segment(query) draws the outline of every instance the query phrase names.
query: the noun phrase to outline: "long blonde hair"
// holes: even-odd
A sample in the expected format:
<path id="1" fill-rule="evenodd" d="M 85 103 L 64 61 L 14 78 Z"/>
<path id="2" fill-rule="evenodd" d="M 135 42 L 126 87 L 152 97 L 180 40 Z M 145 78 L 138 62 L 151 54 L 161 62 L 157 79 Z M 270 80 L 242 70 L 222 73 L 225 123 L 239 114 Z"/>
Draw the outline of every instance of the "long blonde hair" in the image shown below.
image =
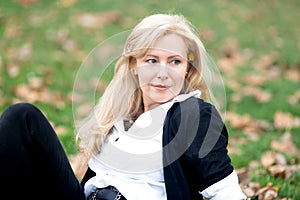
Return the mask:
<path id="1" fill-rule="evenodd" d="M 142 95 L 137 78 L 133 71 L 136 58 L 143 56 L 147 51 L 158 39 L 167 34 L 174 33 L 182 37 L 186 44 L 188 51 L 189 64 L 188 71 L 186 78 L 186 83 L 182 89 L 182 93 L 187 93 L 197 89 L 202 90 L 201 98 L 205 100 L 210 100 L 208 89 L 202 76 L 203 67 L 205 67 L 206 55 L 205 49 L 200 39 L 196 30 L 188 20 L 183 15 L 159 14 L 155 14 L 145 18 L 141 21 L 136 26 L 129 35 L 126 41 L 123 54 L 118 60 L 115 66 L 114 76 L 101 97 L 90 116 L 82 123 L 78 129 L 76 137 L 79 149 L 85 152 L 89 156 L 99 153 L 107 135 L 110 133 L 116 121 L 128 116 L 135 118 L 143 112 L 143 106 Z"/>

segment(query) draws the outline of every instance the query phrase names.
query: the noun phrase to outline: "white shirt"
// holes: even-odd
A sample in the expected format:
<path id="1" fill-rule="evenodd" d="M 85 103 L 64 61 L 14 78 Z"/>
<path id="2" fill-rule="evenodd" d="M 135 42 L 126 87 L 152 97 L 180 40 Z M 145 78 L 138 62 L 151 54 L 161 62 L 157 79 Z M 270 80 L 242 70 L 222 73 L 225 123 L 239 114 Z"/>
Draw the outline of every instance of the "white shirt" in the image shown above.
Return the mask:
<path id="1" fill-rule="evenodd" d="M 123 120 L 116 123 L 111 134 L 108 137 L 108 141 L 104 144 L 101 152 L 90 159 L 89 166 L 96 174 L 96 176 L 87 181 L 85 185 L 85 194 L 87 196 L 97 188 L 101 188 L 110 185 L 115 186 L 123 195 L 128 200 L 162 200 L 167 199 L 166 195 L 162 162 L 162 139 L 163 125 L 166 114 L 170 107 L 176 102 L 183 101 L 192 96 L 199 96 L 200 92 L 198 90 L 189 94 L 180 95 L 170 101 L 140 115 L 128 131 L 124 131 Z M 208 190 L 208 188 L 204 191 L 200 193 L 204 196 L 212 197 L 217 190 Z"/>

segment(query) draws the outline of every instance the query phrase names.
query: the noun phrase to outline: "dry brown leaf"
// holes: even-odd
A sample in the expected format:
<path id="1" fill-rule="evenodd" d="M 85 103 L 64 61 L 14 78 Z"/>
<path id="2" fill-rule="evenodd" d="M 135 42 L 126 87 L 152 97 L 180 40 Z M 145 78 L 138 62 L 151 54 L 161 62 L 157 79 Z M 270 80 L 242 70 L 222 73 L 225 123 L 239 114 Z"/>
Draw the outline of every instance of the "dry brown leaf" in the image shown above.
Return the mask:
<path id="1" fill-rule="evenodd" d="M 241 55 L 237 54 L 235 54 L 230 57 L 223 57 L 223 58 L 218 60 L 217 64 L 221 71 L 222 71 L 228 75 L 234 75 L 236 71 L 235 72 L 235 67 L 242 65 L 244 62 L 244 60 Z"/>
<path id="2" fill-rule="evenodd" d="M 285 70 L 285 74 L 286 78 L 290 79 L 291 80 L 299 83 L 300 81 L 300 73 L 299 69 L 295 68 L 293 68 Z"/>
<path id="3" fill-rule="evenodd" d="M 37 77 L 33 77 L 29 79 L 29 83 L 27 84 L 23 84 L 17 85 L 14 89 L 14 94 L 22 100 L 32 103 L 40 102 L 52 104 L 61 109 L 65 107 L 66 103 L 64 98 L 62 94 L 58 92 L 53 92 L 48 89 L 45 84 L 43 80 L 43 79 Z"/>
<path id="4" fill-rule="evenodd" d="M 289 104 L 294 105 L 296 105 L 299 101 L 300 103 L 300 90 L 297 90 L 295 93 L 289 96 L 287 101 L 288 101 Z"/>
<path id="5" fill-rule="evenodd" d="M 240 50 L 239 44 L 236 38 L 229 37 L 231 38 L 227 38 L 224 45 L 223 46 L 223 53 L 224 57 L 217 61 L 218 66 L 222 72 L 223 71 L 227 75 L 234 75 L 236 71 L 235 72 L 235 67 L 240 66 L 245 63 L 245 58 L 241 55 Z"/>
<path id="6" fill-rule="evenodd" d="M 291 134 L 288 130 L 287 132 L 284 133 L 279 140 L 271 142 L 271 148 L 275 150 L 278 150 L 282 152 L 287 154 L 296 155 L 298 154 L 298 150 L 296 146 L 293 141 Z"/>
<path id="7" fill-rule="evenodd" d="M 246 134 L 258 134 L 268 131 L 272 129 L 272 125 L 268 122 L 263 120 L 253 120 L 252 118 L 251 124 L 250 122 L 247 126 L 243 127 L 245 128 L 243 129 Z"/>
<path id="8" fill-rule="evenodd" d="M 241 168 L 239 169 L 235 169 L 236 172 L 238 176 L 239 184 L 241 185 L 245 185 L 249 184 L 250 180 L 249 170 L 246 168 Z"/>
<path id="9" fill-rule="evenodd" d="M 62 47 L 62 49 L 68 52 L 73 52 L 78 50 L 79 49 L 78 46 L 77 42 L 75 42 L 75 41 L 71 39 L 68 39 L 66 40 L 61 43 Z"/>
<path id="10" fill-rule="evenodd" d="M 230 37 L 225 40 L 225 44 L 223 46 L 223 53 L 227 58 L 234 57 L 238 54 L 239 54 L 240 50 L 239 44 L 237 39 L 233 37 Z"/>
<path id="11" fill-rule="evenodd" d="M 279 187 L 277 186 L 272 186 L 272 183 L 268 183 L 265 187 L 261 187 L 259 183 L 254 182 L 250 182 L 250 183 L 242 188 L 243 192 L 245 193 L 247 197 L 262 200 L 272 200 L 278 197 L 278 193 Z"/>
<path id="12" fill-rule="evenodd" d="M 269 173 L 271 173 L 274 177 L 278 177 L 286 180 L 297 171 L 297 166 L 298 168 L 298 172 L 299 170 L 299 166 L 293 165 L 273 165 L 275 166 L 271 166 L 267 169 Z"/>
<path id="13" fill-rule="evenodd" d="M 205 27 L 201 29 L 200 34 L 203 40 L 206 41 L 210 41 L 214 40 L 216 35 L 215 31 L 212 30 L 212 29 Z"/>
<path id="14" fill-rule="evenodd" d="M 285 156 L 282 154 L 277 152 L 276 155 L 276 164 L 281 165 L 286 165 L 287 163 Z"/>
<path id="15" fill-rule="evenodd" d="M 18 0 L 18 3 L 23 6 L 28 6 L 38 1 L 36 0 Z"/>
<path id="16" fill-rule="evenodd" d="M 249 85 L 262 85 L 267 81 L 267 77 L 260 74 L 250 74 L 248 75 L 247 75 L 246 79 L 246 83 Z"/>
<path id="17" fill-rule="evenodd" d="M 5 30 L 4 34 L 4 38 L 10 39 L 19 38 L 22 36 L 23 32 L 22 28 L 21 27 L 14 24 L 9 24 L 5 27 L 4 31 Z"/>
<path id="18" fill-rule="evenodd" d="M 29 102 L 36 102 L 36 99 L 38 99 L 38 95 L 35 91 L 34 93 L 29 86 L 30 85 L 25 84 L 21 84 L 16 86 L 14 91 L 15 95 Z"/>
<path id="19" fill-rule="evenodd" d="M 254 62 L 253 64 L 254 68 L 260 71 L 260 70 L 269 68 L 270 67 L 277 61 L 280 55 L 280 53 L 278 52 L 272 52 L 272 53 L 265 55 L 264 55 L 259 59 L 255 61 Z"/>
<path id="20" fill-rule="evenodd" d="M 243 90 L 244 94 L 245 94 L 254 98 L 259 102 L 264 103 L 269 102 L 272 96 L 271 93 L 264 91 L 260 88 L 252 86 L 247 86 L 243 88 Z"/>
<path id="21" fill-rule="evenodd" d="M 121 12 L 116 10 L 114 11 L 109 11 L 98 14 L 85 13 L 75 17 L 75 20 L 82 26 L 86 28 L 92 28 L 90 29 L 100 28 L 106 25 L 107 24 L 113 23 L 117 23 L 121 21 L 122 17 Z"/>
<path id="22" fill-rule="evenodd" d="M 252 188 L 248 187 L 246 187 L 242 189 L 244 193 L 247 197 L 254 197 L 255 196 L 255 192 Z"/>
<path id="23" fill-rule="evenodd" d="M 278 198 L 278 191 L 277 191 L 278 189 L 277 188 L 273 189 L 275 188 L 271 188 L 269 189 L 265 192 L 259 195 L 258 199 L 261 200 L 274 200 L 277 196 Z"/>
<path id="24" fill-rule="evenodd" d="M 275 166 L 270 166 L 268 169 L 268 170 L 272 175 L 276 177 L 280 177 L 285 179 L 286 177 L 287 166 L 279 165 L 273 165 Z"/>
<path id="25" fill-rule="evenodd" d="M 273 151 L 267 151 L 263 153 L 260 160 L 263 167 L 266 169 L 272 165 L 276 163 L 276 153 Z"/>
<path id="26" fill-rule="evenodd" d="M 225 117 L 226 119 L 227 120 L 228 120 L 231 127 L 237 129 L 241 129 L 245 127 L 251 123 L 252 119 L 250 115 L 248 114 L 240 115 L 236 113 L 231 112 L 227 112 Z"/>
<path id="27" fill-rule="evenodd" d="M 274 127 L 278 129 L 288 129 L 293 128 L 300 127 L 300 118 L 298 117 L 293 116 L 291 113 L 286 113 L 281 111 L 277 111 L 274 116 Z"/>
<path id="28" fill-rule="evenodd" d="M 56 130 L 57 135 L 65 135 L 67 132 L 67 128 L 63 126 L 54 126 L 55 132 Z"/>
<path id="29" fill-rule="evenodd" d="M 7 72 L 10 77 L 13 78 L 14 78 L 19 75 L 20 71 L 20 66 L 14 63 L 9 63 L 8 66 Z"/>
<path id="30" fill-rule="evenodd" d="M 259 134 L 260 134 L 271 129 L 272 129 L 272 125 L 266 121 L 262 120 L 255 120 L 248 114 L 239 115 L 239 114 L 232 112 L 227 112 L 225 116 L 225 118 L 229 123 L 232 128 L 238 129 L 242 129 L 250 138 L 250 139 L 255 140 L 259 139 L 258 133 Z"/>
<path id="31" fill-rule="evenodd" d="M 34 90 L 38 90 L 43 88 L 44 87 L 44 83 L 42 78 L 38 77 L 33 77 L 29 79 L 29 87 L 33 89 Z"/>
<path id="32" fill-rule="evenodd" d="M 31 57 L 32 53 L 32 44 L 30 43 L 26 43 L 22 45 L 15 53 L 14 57 L 17 61 L 18 60 L 22 61 L 27 60 Z"/>
<path id="33" fill-rule="evenodd" d="M 272 186 L 272 183 L 267 184 L 266 186 L 262 188 L 257 191 L 256 196 L 258 196 L 258 199 L 261 200 L 272 200 L 277 197 L 278 197 L 278 193 L 279 187 L 275 186 Z"/>
<path id="34" fill-rule="evenodd" d="M 242 188 L 243 191 L 247 197 L 255 197 L 257 192 L 260 188 L 261 187 L 259 183 L 255 182 L 250 182 L 249 184 L 245 185 Z"/>
<path id="35" fill-rule="evenodd" d="M 63 7 L 69 7 L 76 3 L 76 0 L 60 0 L 60 5 Z"/>
<path id="36" fill-rule="evenodd" d="M 243 95 L 238 93 L 234 93 L 236 94 L 232 94 L 230 97 L 231 101 L 237 103 L 242 102 L 243 98 Z"/>
<path id="37" fill-rule="evenodd" d="M 102 26 L 101 22 L 102 20 L 99 16 L 92 14 L 88 13 L 84 13 L 86 14 L 83 14 L 79 16 L 78 16 L 76 21 L 82 26 L 86 28 L 98 28 Z"/>
<path id="38" fill-rule="evenodd" d="M 229 140 L 228 147 L 228 151 L 230 154 L 241 155 L 242 153 L 241 149 L 239 149 L 237 144 L 241 145 L 242 144 L 246 144 L 247 142 L 247 140 L 245 138 L 241 137 L 233 137 Z"/>
<path id="39" fill-rule="evenodd" d="M 232 80 L 228 80 L 226 84 L 227 84 L 227 86 L 233 90 L 240 90 L 242 86 L 241 85 L 238 81 L 231 79 Z"/>

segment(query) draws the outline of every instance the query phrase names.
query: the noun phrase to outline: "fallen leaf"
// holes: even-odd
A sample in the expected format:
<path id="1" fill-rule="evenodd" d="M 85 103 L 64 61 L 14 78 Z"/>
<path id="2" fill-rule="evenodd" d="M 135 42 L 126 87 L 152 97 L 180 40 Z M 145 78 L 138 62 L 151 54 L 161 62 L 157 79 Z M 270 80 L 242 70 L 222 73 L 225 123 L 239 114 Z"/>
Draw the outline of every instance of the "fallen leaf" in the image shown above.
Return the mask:
<path id="1" fill-rule="evenodd" d="M 260 71 L 260 70 L 269 68 L 270 67 L 277 61 L 280 55 L 280 53 L 278 52 L 271 52 L 270 54 L 264 55 L 253 63 L 254 68 Z"/>
<path id="2" fill-rule="evenodd" d="M 243 88 L 243 90 L 244 94 L 245 94 L 254 98 L 259 102 L 264 103 L 269 102 L 272 96 L 271 93 L 264 91 L 260 88 L 252 86 L 247 86 Z"/>
<path id="3" fill-rule="evenodd" d="M 20 61 L 28 60 L 31 57 L 32 53 L 32 44 L 30 43 L 26 43 L 22 45 L 15 53 L 14 58 Z"/>
<path id="4" fill-rule="evenodd" d="M 256 196 L 258 196 L 258 199 L 261 200 L 272 200 L 277 197 L 278 197 L 278 192 L 279 188 L 276 186 L 272 186 L 272 183 L 268 183 L 265 187 L 262 188 L 257 191 Z"/>
<path id="5" fill-rule="evenodd" d="M 230 112 L 228 112 L 227 111 L 225 119 L 229 121 L 231 127 L 237 129 L 241 129 L 245 127 L 249 124 L 250 124 L 252 120 L 251 116 L 247 114 L 241 115 L 240 115 L 236 113 Z"/>
<path id="6" fill-rule="evenodd" d="M 23 36 L 23 31 L 21 27 L 22 26 L 18 26 L 14 24 L 9 24 L 5 27 L 4 31 L 5 30 L 4 34 L 4 38 L 9 39 L 21 38 L 22 34 Z"/>
<path id="7" fill-rule="evenodd" d="M 51 104 L 56 106 L 57 108 L 62 109 L 64 108 L 66 104 L 66 100 L 60 92 L 53 92 L 49 90 L 45 84 L 44 80 L 38 77 L 31 77 L 28 84 L 24 84 L 24 83 L 17 85 L 14 89 L 14 94 L 22 100 L 25 101 L 32 103 L 40 102 L 47 103 Z"/>
<path id="8" fill-rule="evenodd" d="M 248 75 L 247 75 L 246 79 L 246 83 L 249 85 L 262 85 L 267 81 L 267 77 L 260 74 L 250 74 Z"/>
<path id="9" fill-rule="evenodd" d="M 289 78 L 287 79 L 291 80 L 295 82 L 298 82 L 299 84 L 300 80 L 300 76 L 299 67 L 298 70 L 295 66 L 295 68 L 293 68 L 285 70 L 285 74 L 286 78 Z"/>
<path id="10" fill-rule="evenodd" d="M 300 118 L 298 117 L 293 116 L 291 113 L 286 113 L 281 111 L 277 111 L 274 116 L 274 127 L 280 130 L 283 129 L 288 129 L 293 128 L 300 127 Z"/>
<path id="11" fill-rule="evenodd" d="M 223 57 L 217 61 L 218 66 L 222 72 L 223 71 L 227 75 L 235 75 L 236 71 L 236 67 L 240 66 L 245 63 L 245 59 L 246 60 L 242 54 L 241 53 L 238 41 L 234 38 L 231 37 L 226 39 L 222 49 Z"/>
<path id="12" fill-rule="evenodd" d="M 275 177 L 280 177 L 284 179 L 288 178 L 286 176 L 287 166 L 279 165 L 273 165 L 275 166 L 270 166 L 268 169 L 269 172 Z"/>
<path id="13" fill-rule="evenodd" d="M 85 13 L 75 17 L 75 20 L 82 26 L 86 28 L 94 29 L 96 28 L 100 28 L 108 24 L 117 23 L 121 21 L 122 17 L 121 13 L 118 11 L 106 11 L 108 12 L 103 12 L 99 14 L 97 14 Z"/>
<path id="14" fill-rule="evenodd" d="M 9 63 L 8 66 L 7 72 L 10 77 L 13 78 L 17 77 L 19 75 L 20 71 L 20 66 L 14 63 Z"/>
<path id="15" fill-rule="evenodd" d="M 263 153 L 260 160 L 263 167 L 266 169 L 272 165 L 276 163 L 276 153 L 273 151 L 267 151 Z"/>
<path id="16" fill-rule="evenodd" d="M 32 4 L 37 2 L 37 0 L 19 0 L 18 3 L 23 6 L 28 6 Z"/>
<path id="17" fill-rule="evenodd" d="M 57 135 L 65 135 L 67 132 L 67 128 L 63 126 L 54 126 L 55 132 L 56 130 Z"/>
<path id="18" fill-rule="evenodd" d="M 259 138 L 254 134 L 260 134 L 266 131 L 268 131 L 272 129 L 272 125 L 268 122 L 264 120 L 256 120 L 252 118 L 249 114 L 245 114 L 241 115 L 233 112 L 227 112 L 225 116 L 225 120 L 228 121 L 231 127 L 236 129 L 240 129 L 244 131 L 249 136 L 254 138 L 251 139 L 255 140 Z"/>
<path id="19" fill-rule="evenodd" d="M 289 96 L 288 95 L 288 100 L 287 100 L 290 105 L 295 105 L 300 102 L 300 90 L 297 90 L 295 93 Z"/>
<path id="20" fill-rule="evenodd" d="M 60 0 L 60 5 L 63 7 L 69 7 L 76 3 L 76 0 Z"/>
<path id="21" fill-rule="evenodd" d="M 293 155 L 297 155 L 299 151 L 294 143 L 292 138 L 291 133 L 290 131 L 286 131 L 278 140 L 274 141 L 271 142 L 271 147 L 272 149 L 280 151 L 287 154 Z"/>
<path id="22" fill-rule="evenodd" d="M 216 35 L 215 31 L 207 27 L 203 27 L 200 32 L 199 34 L 202 38 L 204 41 L 211 41 L 215 39 Z"/>
<path id="23" fill-rule="evenodd" d="M 39 77 L 31 77 L 29 80 L 29 85 L 28 85 L 31 89 L 36 90 L 42 89 L 44 85 L 43 79 Z"/>
<path id="24" fill-rule="evenodd" d="M 239 169 L 235 169 L 236 172 L 238 176 L 239 183 L 240 185 L 244 185 L 249 184 L 250 180 L 249 170 L 246 168 L 241 168 Z"/>

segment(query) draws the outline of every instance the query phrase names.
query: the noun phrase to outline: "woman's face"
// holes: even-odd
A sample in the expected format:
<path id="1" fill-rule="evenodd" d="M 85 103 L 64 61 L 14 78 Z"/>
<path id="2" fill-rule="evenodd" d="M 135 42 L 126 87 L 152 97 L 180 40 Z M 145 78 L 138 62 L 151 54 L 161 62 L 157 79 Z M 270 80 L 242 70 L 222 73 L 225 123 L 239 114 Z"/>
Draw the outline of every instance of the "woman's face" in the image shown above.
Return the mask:
<path id="1" fill-rule="evenodd" d="M 137 64 L 135 70 L 135 72 L 138 77 L 140 87 L 142 91 L 144 106 L 144 111 L 150 110 L 155 107 L 172 99 L 179 94 L 183 86 L 186 73 L 188 65 L 187 58 L 187 49 L 185 44 L 182 38 L 175 34 L 168 34 L 158 40 L 151 49 L 147 52 L 145 56 L 137 59 Z"/>

